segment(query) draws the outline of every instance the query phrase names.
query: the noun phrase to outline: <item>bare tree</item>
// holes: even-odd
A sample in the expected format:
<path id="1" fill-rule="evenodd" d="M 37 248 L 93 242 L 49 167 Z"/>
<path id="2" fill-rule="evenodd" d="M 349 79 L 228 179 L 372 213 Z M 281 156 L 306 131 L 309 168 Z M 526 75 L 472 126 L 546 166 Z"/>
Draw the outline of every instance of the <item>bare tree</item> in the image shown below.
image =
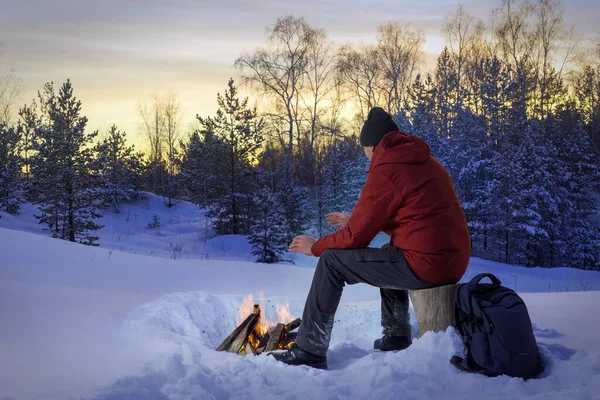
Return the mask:
<path id="1" fill-rule="evenodd" d="M 495 29 L 495 36 L 504 57 L 516 68 L 523 63 L 521 61 L 531 57 L 533 48 L 535 43 L 532 40 L 531 28 L 530 17 L 534 11 L 534 7 L 529 1 L 525 1 L 517 8 L 514 0 L 503 0 L 502 6 L 496 9 L 494 13 L 498 20 Z"/>
<path id="2" fill-rule="evenodd" d="M 563 24 L 563 18 L 564 10 L 559 0 L 538 0 L 534 3 L 527 0 L 517 8 L 513 0 L 503 0 L 502 6 L 494 11 L 494 15 L 498 18 L 494 33 L 504 60 L 509 63 L 516 76 L 517 80 L 521 85 L 520 91 L 521 103 L 526 104 L 529 116 L 545 119 L 548 110 L 556 100 L 561 89 L 555 85 L 560 81 L 565 67 L 573 61 L 577 42 L 574 29 L 566 30 Z M 556 63 L 556 59 L 559 55 L 563 58 Z"/>
<path id="3" fill-rule="evenodd" d="M 338 51 L 337 71 L 340 79 L 348 93 L 351 100 L 355 102 L 358 113 L 364 121 L 370 108 L 374 106 L 382 104 L 384 100 L 381 95 L 380 87 L 381 77 L 383 73 L 382 67 L 378 58 L 379 53 L 376 46 L 363 46 L 357 49 L 348 45 L 343 47 Z"/>
<path id="4" fill-rule="evenodd" d="M 305 80 L 302 86 L 304 90 L 300 92 L 300 97 L 302 101 L 302 106 L 307 116 L 308 127 L 306 131 L 309 157 L 309 162 L 313 165 L 315 144 L 319 136 L 321 131 L 322 120 L 325 116 L 335 104 L 335 89 L 336 85 L 335 72 L 335 67 L 336 55 L 332 45 L 327 40 L 326 33 L 322 30 L 314 30 L 313 39 L 306 55 L 307 61 L 306 65 Z"/>
<path id="5" fill-rule="evenodd" d="M 561 50 L 563 54 L 563 58 L 560 66 L 556 74 L 560 80 L 564 67 L 570 62 L 575 51 L 575 41 L 574 29 L 567 31 L 564 29 L 563 20 L 564 9 L 558 0 L 538 0 L 535 9 L 536 22 L 535 29 L 535 35 L 538 41 L 538 45 L 536 57 L 536 63 L 538 71 L 539 97 L 538 105 L 539 115 L 543 120 L 546 116 L 547 109 L 549 101 L 548 86 L 552 77 L 550 75 L 554 69 L 553 65 L 555 61 L 554 57 Z"/>
<path id="6" fill-rule="evenodd" d="M 162 108 L 163 115 L 162 119 L 163 123 L 164 139 L 167 155 L 167 185 L 165 194 L 167 199 L 166 205 L 171 208 L 173 204 L 173 199 L 175 192 L 175 184 L 174 180 L 176 174 L 175 167 L 177 163 L 177 146 L 180 136 L 182 115 L 181 106 L 176 94 L 171 92 L 162 99 Z"/>
<path id="7" fill-rule="evenodd" d="M 503 0 L 502 5 L 494 11 L 494 15 L 497 19 L 494 32 L 503 60 L 509 64 L 515 76 L 515 80 L 518 84 L 518 90 L 515 97 L 519 99 L 520 106 L 518 108 L 523 115 L 519 119 L 527 119 L 528 98 L 535 88 L 534 76 L 534 62 L 532 58 L 536 44 L 536 37 L 532 30 L 531 16 L 534 12 L 534 6 L 527 0 L 517 8 L 514 0 Z"/>
<path id="8" fill-rule="evenodd" d="M 463 101 L 463 93 L 462 89 L 463 73 L 467 59 L 483 36 L 484 26 L 482 21 L 478 21 L 470 14 L 465 9 L 462 5 L 459 5 L 455 12 L 449 14 L 445 17 L 443 29 L 449 48 L 456 60 L 457 75 L 456 84 L 456 105 L 461 108 Z"/>
<path id="9" fill-rule="evenodd" d="M 342 115 L 345 107 L 348 101 L 348 94 L 344 91 L 343 82 L 337 72 L 333 77 L 331 92 L 328 100 L 330 104 L 327 111 L 321 120 L 321 126 L 324 135 L 333 136 L 338 136 L 342 134 L 342 129 L 343 119 Z"/>
<path id="10" fill-rule="evenodd" d="M 268 27 L 268 44 L 266 48 L 259 48 L 250 53 L 245 53 L 236 60 L 235 65 L 242 73 L 242 82 L 250 84 L 265 94 L 274 98 L 285 111 L 287 118 L 287 134 L 286 153 L 292 154 L 294 138 L 294 131 L 299 113 L 298 108 L 300 104 L 299 94 L 302 90 L 301 84 L 306 72 L 307 54 L 314 40 L 315 32 L 303 18 L 295 18 L 291 16 L 279 17 L 273 27 Z"/>
<path id="11" fill-rule="evenodd" d="M 425 40 L 425 36 L 422 30 L 411 30 L 408 25 L 401 25 L 397 23 L 391 22 L 378 27 L 377 52 L 382 71 L 379 84 L 388 111 L 395 116 L 401 109 L 403 104 L 406 100 L 408 91 L 416 75 L 419 65 L 422 61 L 423 47 Z"/>
<path id="12" fill-rule="evenodd" d="M 408 98 L 408 93 L 422 61 L 423 47 L 425 40 L 424 33 L 420 30 L 412 30 L 409 26 L 391 22 L 378 26 L 377 46 L 365 45 L 358 47 L 347 45 L 339 49 L 337 60 L 337 68 L 338 76 L 350 98 L 355 104 L 359 116 L 364 120 L 370 108 L 374 106 L 381 106 L 394 115 L 398 113 Z"/>
<path id="13" fill-rule="evenodd" d="M 152 164 L 153 173 L 152 180 L 152 189 L 153 193 L 157 193 L 159 180 L 160 169 L 163 161 L 164 139 L 165 134 L 164 129 L 165 125 L 164 120 L 163 103 L 161 97 L 155 94 L 151 96 L 150 103 L 140 100 L 138 103 L 138 110 L 142 123 L 142 130 L 149 140 L 150 146 L 150 160 Z"/>
<path id="14" fill-rule="evenodd" d="M 6 125 L 10 125 L 14 116 L 13 113 L 13 109 L 16 102 L 22 93 L 23 88 L 21 80 L 15 75 L 14 70 L 11 70 L 0 77 L 0 122 L 4 122 Z M 2 55 L 2 45 L 0 42 L 0 59 Z"/>

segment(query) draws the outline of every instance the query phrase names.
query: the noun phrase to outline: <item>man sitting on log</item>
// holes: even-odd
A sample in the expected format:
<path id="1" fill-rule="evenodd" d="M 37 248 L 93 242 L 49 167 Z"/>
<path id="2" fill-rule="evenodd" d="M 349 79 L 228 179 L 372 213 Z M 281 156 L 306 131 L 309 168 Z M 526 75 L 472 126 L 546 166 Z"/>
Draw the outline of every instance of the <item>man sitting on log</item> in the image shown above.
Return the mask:
<path id="1" fill-rule="evenodd" d="M 448 172 L 430 153 L 430 148 L 424 140 L 401 132 L 391 115 L 376 106 L 369 113 L 360 133 L 360 142 L 370 162 L 366 183 L 351 214 L 335 213 L 326 215 L 329 222 L 342 229 L 318 240 L 305 236 L 296 236 L 290 246 L 290 251 L 320 257 L 305 305 L 296 343 L 292 348 L 284 352 L 271 354 L 278 360 L 291 365 L 307 365 L 318 368 L 327 368 L 326 355 L 329 345 L 335 315 L 345 284 L 366 283 L 380 288 L 383 336 L 374 343 L 374 348 L 384 351 L 405 349 L 412 344 L 409 314 L 408 289 L 421 289 L 458 282 L 466 270 L 471 254 L 470 240 L 465 218 Z M 380 248 L 366 248 L 381 230 L 391 236 L 390 243 Z"/>

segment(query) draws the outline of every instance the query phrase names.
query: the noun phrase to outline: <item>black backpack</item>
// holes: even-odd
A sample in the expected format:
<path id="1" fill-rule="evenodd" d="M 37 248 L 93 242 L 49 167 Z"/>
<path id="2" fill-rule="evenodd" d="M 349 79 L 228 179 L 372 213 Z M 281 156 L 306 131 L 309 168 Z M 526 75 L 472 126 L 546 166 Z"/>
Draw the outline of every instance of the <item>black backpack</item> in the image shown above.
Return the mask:
<path id="1" fill-rule="evenodd" d="M 507 375 L 526 379 L 536 377 L 544 368 L 533 332 L 532 324 L 526 307 L 522 299 L 511 289 L 501 286 L 500 280 L 492 274 L 483 273 L 476 276 L 468 283 L 459 285 L 456 291 L 456 297 L 454 315 L 456 326 L 465 344 L 465 358 L 455 356 L 449 361 L 463 371 L 480 373 L 489 376 Z M 491 284 L 478 283 L 486 276 L 491 280 Z"/>

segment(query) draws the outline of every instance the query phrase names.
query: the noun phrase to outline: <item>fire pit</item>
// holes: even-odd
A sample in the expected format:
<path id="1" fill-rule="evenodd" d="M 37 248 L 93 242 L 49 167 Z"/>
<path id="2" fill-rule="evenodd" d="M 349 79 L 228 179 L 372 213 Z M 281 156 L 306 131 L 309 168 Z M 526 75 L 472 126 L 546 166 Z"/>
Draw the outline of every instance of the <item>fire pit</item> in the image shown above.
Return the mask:
<path id="1" fill-rule="evenodd" d="M 216 351 L 225 351 L 242 355 L 252 354 L 257 355 L 266 352 L 290 348 L 295 341 L 297 334 L 293 331 L 298 328 L 301 322 L 299 318 L 294 319 L 292 315 L 289 311 L 289 305 L 277 305 L 278 322 L 273 322 L 261 315 L 261 309 L 265 310 L 261 295 L 261 304 L 254 304 L 253 298 L 250 294 L 244 300 L 237 317 L 237 326 L 217 348 Z M 291 321 L 287 323 L 283 322 Z"/>

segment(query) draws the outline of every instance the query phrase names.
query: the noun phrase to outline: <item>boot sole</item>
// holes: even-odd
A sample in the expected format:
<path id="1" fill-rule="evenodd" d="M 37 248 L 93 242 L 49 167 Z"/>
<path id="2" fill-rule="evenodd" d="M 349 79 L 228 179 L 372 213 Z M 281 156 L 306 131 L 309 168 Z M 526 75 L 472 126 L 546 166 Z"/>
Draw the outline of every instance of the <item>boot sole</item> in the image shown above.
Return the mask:
<path id="1" fill-rule="evenodd" d="M 292 364 L 287 363 L 284 361 L 276 357 L 275 354 L 278 351 L 273 351 L 275 352 L 271 352 L 267 353 L 267 356 L 271 356 L 277 360 L 278 361 L 283 363 L 287 365 L 296 366 L 308 366 L 317 369 L 321 369 L 326 370 L 328 367 L 327 362 L 326 360 L 321 362 L 313 363 Z"/>
<path id="2" fill-rule="evenodd" d="M 309 366 L 313 368 L 325 370 L 328 368 L 327 362 L 325 361 L 323 362 L 322 362 L 314 364 L 303 364 Z"/>

